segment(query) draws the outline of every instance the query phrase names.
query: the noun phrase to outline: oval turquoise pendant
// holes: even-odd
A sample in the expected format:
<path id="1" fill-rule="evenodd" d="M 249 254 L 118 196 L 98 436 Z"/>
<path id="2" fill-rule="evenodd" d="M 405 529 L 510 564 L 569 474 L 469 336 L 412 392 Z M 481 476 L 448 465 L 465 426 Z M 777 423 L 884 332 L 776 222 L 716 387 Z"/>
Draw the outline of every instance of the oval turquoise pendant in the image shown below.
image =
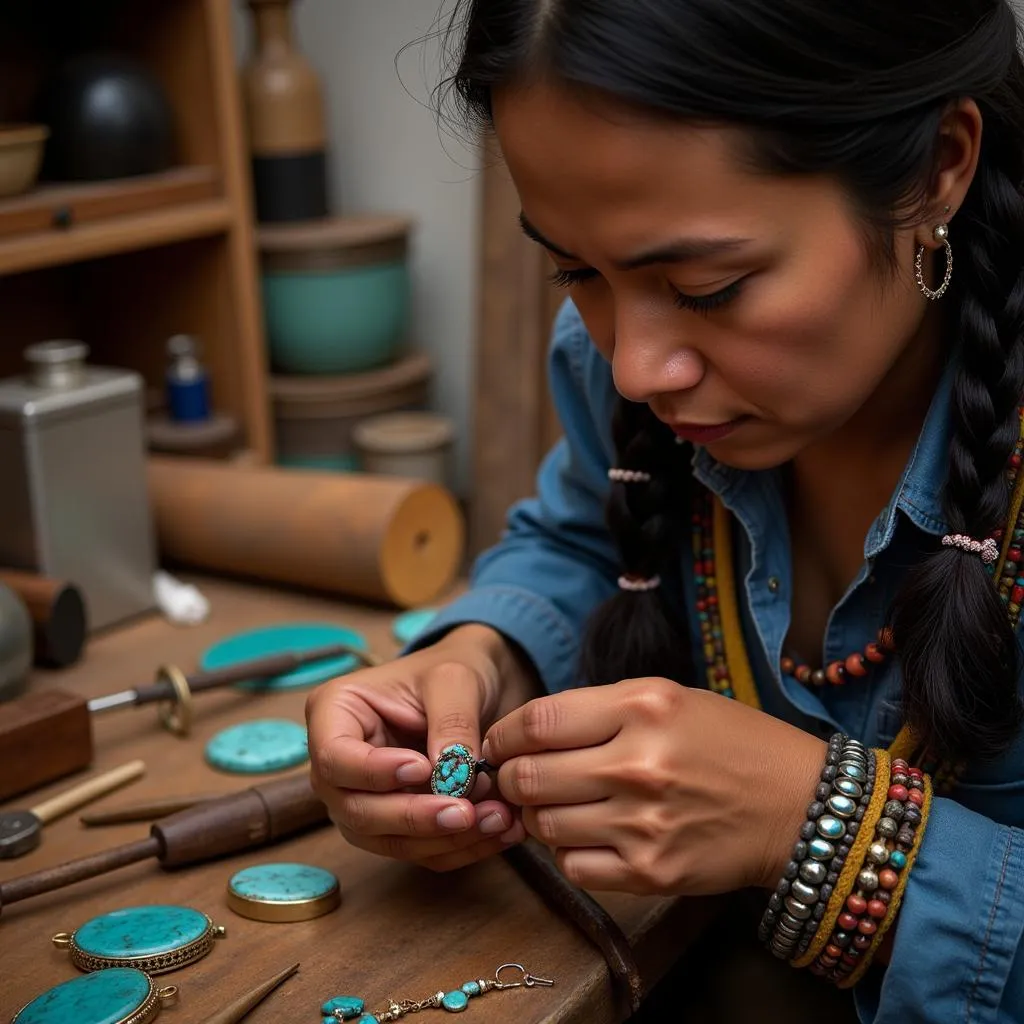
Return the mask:
<path id="1" fill-rule="evenodd" d="M 72 933 L 60 933 L 51 940 L 57 947 L 70 949 L 72 963 L 84 972 L 100 971 L 114 967 L 133 967 L 151 974 L 158 974 L 184 967 L 206 956 L 212 948 L 215 939 L 224 936 L 224 927 L 215 926 L 207 915 L 188 907 L 169 905 L 147 905 L 120 909 L 89 920 Z"/>
<path id="2" fill-rule="evenodd" d="M 318 867 L 297 863 L 272 863 L 249 867 L 237 872 L 230 880 L 228 886 L 228 906 L 239 915 L 256 920 L 271 922 L 292 922 L 312 919 L 336 909 L 341 901 L 340 886 L 337 878 L 330 872 Z"/>
<path id="3" fill-rule="evenodd" d="M 472 788 L 475 777 L 476 763 L 467 747 L 462 744 L 452 744 L 443 748 L 431 776 L 431 789 L 434 794 L 459 798 L 465 797 Z"/>
<path id="4" fill-rule="evenodd" d="M 157 989 L 147 974 L 136 968 L 111 968 L 71 979 L 52 988 L 26 1004 L 12 1019 L 12 1024 L 66 1024 L 70 1021 L 80 1024 L 146 1024 L 157 1016 L 163 1003 L 172 1001 L 178 990 L 173 986 Z"/>
<path id="5" fill-rule="evenodd" d="M 208 742 L 205 753 L 207 762 L 213 767 L 232 773 L 249 774 L 277 771 L 297 766 L 308 760 L 308 743 L 305 727 L 291 720 L 266 719 L 246 722 L 219 732 Z"/>

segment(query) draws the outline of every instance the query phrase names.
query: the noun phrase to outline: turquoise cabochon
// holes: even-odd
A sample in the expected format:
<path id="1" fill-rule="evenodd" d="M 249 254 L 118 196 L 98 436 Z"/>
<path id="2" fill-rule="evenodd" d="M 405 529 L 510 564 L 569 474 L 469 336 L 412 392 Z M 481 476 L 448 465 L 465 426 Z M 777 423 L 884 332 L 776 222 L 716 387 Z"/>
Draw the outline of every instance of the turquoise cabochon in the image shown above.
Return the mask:
<path id="1" fill-rule="evenodd" d="M 293 651 L 302 652 L 338 643 L 347 644 L 360 650 L 367 650 L 367 640 L 363 635 L 349 628 L 327 623 L 292 623 L 258 628 L 227 637 L 206 650 L 199 661 L 203 671 L 224 668 L 242 662 Z M 236 685 L 245 690 L 272 691 L 314 686 L 359 667 L 359 659 L 351 654 L 301 667 L 285 674 L 264 680 L 244 682 Z"/>
<path id="2" fill-rule="evenodd" d="M 422 608 L 408 611 L 396 617 L 392 624 L 392 631 L 396 640 L 403 645 L 408 644 L 425 630 L 438 614 L 437 609 L 431 608 Z"/>
<path id="3" fill-rule="evenodd" d="M 184 947 L 201 938 L 209 928 L 209 919 L 202 913 L 189 907 L 173 905 L 144 905 L 118 909 L 91 919 L 77 929 L 74 934 L 74 942 L 83 951 L 98 957 L 119 958 L 156 955 Z"/>
<path id="4" fill-rule="evenodd" d="M 337 877 L 327 870 L 311 865 L 288 862 L 282 862 L 250 866 L 239 871 L 230 880 L 230 888 L 241 896 L 264 901 L 281 902 L 313 900 L 331 893 L 339 885 Z"/>
<path id="5" fill-rule="evenodd" d="M 129 1016 L 143 1005 L 153 985 L 146 974 L 133 968 L 110 968 L 74 978 L 56 986 L 38 996 L 26 1005 L 13 1019 L 13 1024 L 114 1024 Z"/>
<path id="6" fill-rule="evenodd" d="M 293 721 L 282 719 L 257 719 L 230 727 L 214 735 L 206 745 L 205 754 L 207 762 L 213 767 L 228 772 L 244 774 L 252 774 L 279 771 L 302 764 L 308 759 L 308 741 L 305 727 Z"/>

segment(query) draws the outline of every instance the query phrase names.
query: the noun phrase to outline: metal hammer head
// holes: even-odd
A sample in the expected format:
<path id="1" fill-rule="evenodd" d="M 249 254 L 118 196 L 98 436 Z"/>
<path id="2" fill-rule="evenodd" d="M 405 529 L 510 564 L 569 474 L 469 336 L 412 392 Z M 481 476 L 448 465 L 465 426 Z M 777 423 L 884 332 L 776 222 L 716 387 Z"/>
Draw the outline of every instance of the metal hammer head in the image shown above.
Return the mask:
<path id="1" fill-rule="evenodd" d="M 38 817 L 29 810 L 0 813 L 0 859 L 11 859 L 25 855 L 38 846 L 41 839 L 42 823 Z"/>

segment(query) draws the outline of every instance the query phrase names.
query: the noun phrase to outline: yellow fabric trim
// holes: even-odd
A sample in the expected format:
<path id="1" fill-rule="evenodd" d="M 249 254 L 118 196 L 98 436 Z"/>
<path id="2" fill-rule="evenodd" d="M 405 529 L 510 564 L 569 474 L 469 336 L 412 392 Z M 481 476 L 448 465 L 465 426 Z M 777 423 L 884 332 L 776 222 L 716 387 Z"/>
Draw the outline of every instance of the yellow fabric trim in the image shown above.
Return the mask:
<path id="1" fill-rule="evenodd" d="M 871 800 L 861 821 L 857 836 L 850 850 L 817 932 L 806 952 L 802 957 L 789 961 L 794 968 L 809 967 L 828 943 L 847 898 L 854 888 L 857 875 L 862 867 L 867 848 L 873 840 L 876 823 L 880 820 L 887 797 L 890 774 L 890 758 L 885 750 L 876 750 L 876 770 Z"/>
<path id="2" fill-rule="evenodd" d="M 746 651 L 742 633 L 736 593 L 729 512 L 716 496 L 713 507 L 713 541 L 718 609 L 722 630 L 726 661 L 735 698 L 742 703 L 760 710 L 760 703 Z"/>
<path id="3" fill-rule="evenodd" d="M 916 831 L 913 845 L 907 856 L 907 862 L 900 876 L 899 882 L 890 899 L 889 911 L 879 927 L 872 944 L 853 973 L 837 985 L 838 988 L 850 988 L 860 981 L 870 966 L 873 958 L 880 947 L 886 933 L 896 920 L 914 862 L 922 842 L 931 807 L 933 791 L 930 776 L 924 775 L 924 799 L 921 809 L 921 820 Z"/>

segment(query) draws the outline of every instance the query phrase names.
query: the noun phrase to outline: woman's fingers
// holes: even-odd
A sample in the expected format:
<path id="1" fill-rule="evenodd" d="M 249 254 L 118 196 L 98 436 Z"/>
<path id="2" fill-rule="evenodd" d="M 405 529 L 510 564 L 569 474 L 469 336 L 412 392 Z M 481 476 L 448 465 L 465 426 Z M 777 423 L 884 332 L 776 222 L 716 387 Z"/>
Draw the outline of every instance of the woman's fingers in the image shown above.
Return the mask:
<path id="1" fill-rule="evenodd" d="M 584 804 L 604 800 L 613 794 L 616 776 L 620 767 L 611 753 L 608 743 L 603 745 L 568 751 L 554 751 L 517 756 L 503 763 L 497 774 L 498 788 L 502 796 L 511 803 L 522 807 L 569 804 Z"/>
<path id="2" fill-rule="evenodd" d="M 570 690 L 537 698 L 517 708 L 493 725 L 487 733 L 483 757 L 497 766 L 514 757 L 544 751 L 577 749 L 605 743 L 617 735 L 622 726 L 621 698 L 613 686 Z"/>
<path id="3" fill-rule="evenodd" d="M 576 847 L 609 847 L 615 839 L 609 828 L 606 805 L 598 803 L 570 806 L 548 806 L 537 808 L 523 808 L 522 820 L 527 832 L 551 848 Z"/>

